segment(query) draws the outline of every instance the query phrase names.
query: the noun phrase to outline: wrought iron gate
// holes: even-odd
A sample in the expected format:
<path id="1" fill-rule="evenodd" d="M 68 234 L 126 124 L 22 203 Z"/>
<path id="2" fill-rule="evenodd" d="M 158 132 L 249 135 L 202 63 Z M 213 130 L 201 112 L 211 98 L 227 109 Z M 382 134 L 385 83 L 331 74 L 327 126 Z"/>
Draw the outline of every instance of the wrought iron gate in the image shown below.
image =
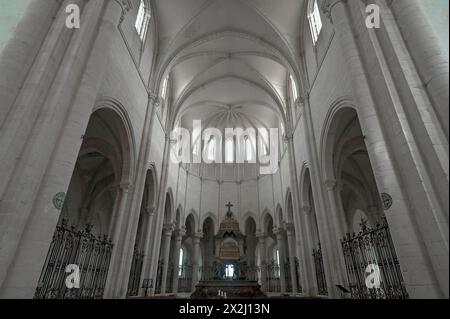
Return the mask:
<path id="1" fill-rule="evenodd" d="M 266 265 L 267 267 L 267 288 L 268 292 L 281 292 L 280 277 L 280 268 L 279 264 L 274 261 L 273 261 Z"/>
<path id="2" fill-rule="evenodd" d="M 155 294 L 161 294 L 162 279 L 164 262 L 161 259 L 158 263 L 157 273 L 155 289 Z"/>
<path id="3" fill-rule="evenodd" d="M 322 252 L 320 243 L 319 242 L 318 249 L 313 249 L 313 255 L 315 268 L 316 278 L 318 290 L 318 294 L 324 296 L 328 295 L 328 291 L 323 260 Z"/>
<path id="4" fill-rule="evenodd" d="M 130 274 L 128 289 L 127 295 L 130 296 L 138 296 L 139 294 L 140 282 L 141 276 L 144 257 L 144 252 L 135 250 L 133 256 L 132 264 Z"/>
<path id="5" fill-rule="evenodd" d="M 351 297 L 359 299 L 407 299 L 408 295 L 405 288 L 401 272 L 399 263 L 385 217 L 383 217 L 381 222 L 372 228 L 368 227 L 366 221 L 362 220 L 360 233 L 351 235 L 349 234 L 342 240 L 342 244 L 348 278 Z"/>
<path id="6" fill-rule="evenodd" d="M 290 263 L 288 258 L 288 261 L 284 263 L 283 263 L 285 278 L 286 288 L 286 292 L 290 293 L 293 292 L 292 281 L 292 277 Z"/>
<path id="7" fill-rule="evenodd" d="M 185 293 L 191 292 L 192 284 L 192 272 L 193 266 L 184 265 L 180 267 L 179 268 L 179 277 L 178 292 Z"/>
<path id="8" fill-rule="evenodd" d="M 296 275 L 297 287 L 298 293 L 302 293 L 303 291 L 301 283 L 300 274 L 300 267 L 299 260 L 296 256 L 295 261 L 295 267 Z"/>
<path id="9" fill-rule="evenodd" d="M 67 226 L 67 220 L 63 220 L 60 226 L 56 227 L 45 263 L 42 271 L 34 298 L 37 299 L 98 299 L 103 297 L 113 244 L 106 236 L 95 237 L 91 232 L 92 226 L 88 225 L 83 231 L 78 231 L 73 227 Z M 65 272 L 68 265 L 75 265 L 79 267 L 80 275 L 80 288 L 68 289 L 65 282 L 67 277 L 71 274 Z"/>

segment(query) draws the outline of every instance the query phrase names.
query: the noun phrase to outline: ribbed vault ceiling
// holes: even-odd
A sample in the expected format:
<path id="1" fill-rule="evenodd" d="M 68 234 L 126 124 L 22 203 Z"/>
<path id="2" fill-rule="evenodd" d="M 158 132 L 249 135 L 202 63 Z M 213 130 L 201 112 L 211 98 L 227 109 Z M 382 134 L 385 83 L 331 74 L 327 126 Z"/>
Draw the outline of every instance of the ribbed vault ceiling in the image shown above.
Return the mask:
<path id="1" fill-rule="evenodd" d="M 289 74 L 293 74 L 297 80 L 301 70 L 297 69 L 300 46 L 300 23 L 305 0 L 154 0 L 152 4 L 158 32 L 158 75 L 157 84 L 160 85 L 166 76 L 170 75 L 171 90 L 172 124 L 180 120 L 182 127 L 190 128 L 193 120 L 200 120 L 209 127 L 279 127 L 279 123 L 285 119 L 284 110 L 287 104 L 287 89 Z"/>

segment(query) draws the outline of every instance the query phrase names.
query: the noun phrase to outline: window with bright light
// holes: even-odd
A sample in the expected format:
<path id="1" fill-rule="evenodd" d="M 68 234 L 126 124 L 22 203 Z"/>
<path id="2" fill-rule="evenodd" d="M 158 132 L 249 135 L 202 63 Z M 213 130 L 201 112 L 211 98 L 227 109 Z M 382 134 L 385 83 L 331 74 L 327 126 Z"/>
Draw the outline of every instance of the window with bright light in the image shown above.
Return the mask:
<path id="1" fill-rule="evenodd" d="M 275 253 L 276 263 L 278 266 L 277 272 L 277 276 L 280 277 L 281 274 L 280 269 L 281 267 L 279 254 L 279 250 L 277 249 Z"/>
<path id="2" fill-rule="evenodd" d="M 181 276 L 183 271 L 183 267 L 184 253 L 183 249 L 181 247 L 180 251 L 179 266 L 179 276 Z"/>
<path id="3" fill-rule="evenodd" d="M 297 100 L 298 96 L 298 92 L 296 84 L 294 79 L 292 75 L 290 75 L 290 82 L 292 93 L 292 95 L 294 102 Z"/>
<path id="4" fill-rule="evenodd" d="M 310 2 L 310 7 L 308 16 L 308 20 L 309 20 L 312 37 L 313 43 L 316 44 L 318 40 L 322 27 L 322 23 L 319 8 L 317 2 L 317 0 L 310 0 L 313 2 Z"/>
<path id="5" fill-rule="evenodd" d="M 226 278 L 231 279 L 234 277 L 234 265 L 227 265 L 225 271 Z"/>
<path id="6" fill-rule="evenodd" d="M 246 136 L 244 140 L 245 154 L 245 160 L 248 161 L 252 161 L 253 159 L 253 148 L 251 138 L 248 136 Z"/>
<path id="7" fill-rule="evenodd" d="M 268 130 L 264 129 L 259 131 L 259 139 L 261 146 L 260 151 L 263 156 L 269 155 L 268 154 L 268 147 L 269 141 Z"/>
<path id="8" fill-rule="evenodd" d="M 142 42 L 145 40 L 148 28 L 148 27 L 151 17 L 149 9 L 146 6 L 144 0 L 141 0 L 140 5 L 138 10 L 138 14 L 136 19 L 135 26 L 137 32 Z"/>
<path id="9" fill-rule="evenodd" d="M 199 154 L 199 144 L 198 142 L 194 144 L 193 149 L 193 155 L 198 156 Z"/>
<path id="10" fill-rule="evenodd" d="M 233 163 L 234 161 L 234 142 L 233 138 L 228 138 L 225 143 L 225 159 L 227 163 Z"/>
<path id="11" fill-rule="evenodd" d="M 167 95 L 168 83 L 169 77 L 166 77 L 163 82 L 161 94 L 162 99 L 166 99 Z"/>
<path id="12" fill-rule="evenodd" d="M 216 141 L 214 137 L 212 137 L 209 141 L 207 147 L 208 147 L 207 152 L 207 157 L 209 161 L 213 161 L 215 160 L 216 148 Z"/>

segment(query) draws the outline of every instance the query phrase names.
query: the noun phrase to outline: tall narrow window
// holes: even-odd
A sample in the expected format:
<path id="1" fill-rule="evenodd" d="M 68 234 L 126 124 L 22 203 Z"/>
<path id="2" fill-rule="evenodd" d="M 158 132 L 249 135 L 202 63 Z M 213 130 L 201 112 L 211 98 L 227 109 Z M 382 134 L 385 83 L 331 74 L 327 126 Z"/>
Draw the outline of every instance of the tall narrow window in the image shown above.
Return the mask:
<path id="1" fill-rule="evenodd" d="M 268 149 L 269 141 L 268 130 L 266 129 L 264 129 L 259 131 L 259 135 L 260 151 L 263 156 L 269 155 L 268 154 Z"/>
<path id="2" fill-rule="evenodd" d="M 183 268 L 184 252 L 182 248 L 180 249 L 179 268 L 179 277 L 181 277 L 183 272 Z"/>
<path id="3" fill-rule="evenodd" d="M 280 269 L 282 265 L 280 263 L 279 251 L 280 250 L 276 249 L 275 256 L 275 261 L 278 266 L 276 273 L 277 277 L 280 277 L 281 276 L 281 272 Z"/>
<path id="4" fill-rule="evenodd" d="M 213 161 L 215 160 L 216 150 L 216 141 L 214 137 L 212 137 L 209 141 L 207 147 L 208 147 L 207 152 L 207 157 L 209 161 Z"/>
<path id="5" fill-rule="evenodd" d="M 322 23 L 319 8 L 317 2 L 317 0 L 310 0 L 310 5 L 309 9 L 308 18 L 310 25 L 311 32 L 314 45 L 317 43 L 322 27 Z"/>
<path id="6" fill-rule="evenodd" d="M 228 138 L 225 143 L 225 153 L 226 163 L 233 163 L 234 161 L 234 142 L 233 138 Z"/>
<path id="7" fill-rule="evenodd" d="M 193 149 L 193 155 L 198 156 L 199 154 L 199 143 L 198 141 L 194 144 Z"/>
<path id="8" fill-rule="evenodd" d="M 169 78 L 168 76 L 164 79 L 162 87 L 161 96 L 164 99 L 166 99 L 167 95 L 168 83 Z"/>
<path id="9" fill-rule="evenodd" d="M 294 79 L 292 75 L 290 75 L 290 82 L 292 93 L 294 103 L 296 101 L 298 97 L 298 93 L 296 84 Z"/>
<path id="10" fill-rule="evenodd" d="M 248 136 L 246 136 L 244 140 L 245 152 L 245 157 L 246 161 L 252 161 L 253 159 L 253 152 L 252 141 L 250 137 Z"/>
<path id="11" fill-rule="evenodd" d="M 225 271 L 225 275 L 227 279 L 232 279 L 234 276 L 234 265 L 229 265 L 231 264 L 227 265 L 226 266 Z"/>
<path id="12" fill-rule="evenodd" d="M 150 12 L 148 8 L 146 6 L 144 0 L 140 0 L 140 5 L 138 10 L 138 14 L 136 19 L 135 26 L 137 32 L 142 42 L 145 40 L 148 28 L 149 22 L 151 18 Z"/>

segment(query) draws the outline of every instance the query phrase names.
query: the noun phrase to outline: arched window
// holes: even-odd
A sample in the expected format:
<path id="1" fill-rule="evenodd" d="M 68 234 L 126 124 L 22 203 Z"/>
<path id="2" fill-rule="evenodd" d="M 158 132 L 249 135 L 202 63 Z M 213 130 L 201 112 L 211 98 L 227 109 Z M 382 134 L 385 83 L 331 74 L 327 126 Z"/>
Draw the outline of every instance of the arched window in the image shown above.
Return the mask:
<path id="1" fill-rule="evenodd" d="M 197 142 L 193 145 L 193 149 L 192 153 L 194 156 L 198 156 L 200 155 L 199 152 L 199 142 Z"/>
<path id="2" fill-rule="evenodd" d="M 213 161 L 215 160 L 216 150 L 216 141 L 215 137 L 211 137 L 207 145 L 208 149 L 207 150 L 207 157 L 209 161 Z"/>
<path id="3" fill-rule="evenodd" d="M 140 0 L 140 5 L 138 10 L 138 14 L 136 19 L 135 26 L 137 32 L 142 42 L 145 40 L 151 16 L 149 8 L 147 8 L 145 3 L 144 0 Z"/>
<path id="4" fill-rule="evenodd" d="M 180 251 L 179 266 L 179 276 L 182 276 L 183 269 L 184 257 L 184 251 L 181 247 Z"/>
<path id="5" fill-rule="evenodd" d="M 268 154 L 269 137 L 268 130 L 266 129 L 263 129 L 259 130 L 259 140 L 260 146 L 261 146 L 259 150 L 263 156 L 269 155 Z"/>
<path id="6" fill-rule="evenodd" d="M 225 143 L 225 157 L 226 163 L 233 163 L 234 161 L 234 142 L 233 138 L 228 138 Z"/>
<path id="7" fill-rule="evenodd" d="M 244 140 L 245 154 L 245 160 L 248 161 L 252 161 L 254 157 L 253 156 L 253 147 L 251 138 L 249 136 L 245 136 Z"/>
<path id="8" fill-rule="evenodd" d="M 293 101 L 295 102 L 297 100 L 298 96 L 298 92 L 296 84 L 294 79 L 292 75 L 290 75 L 290 82 L 292 93 Z"/>
<path id="9" fill-rule="evenodd" d="M 310 26 L 313 43 L 314 45 L 317 43 L 322 27 L 322 23 L 319 8 L 317 2 L 317 0 L 310 0 L 308 14 L 308 18 Z"/>
<path id="10" fill-rule="evenodd" d="M 167 95 L 168 83 L 169 78 L 168 76 L 164 79 L 162 87 L 161 94 L 162 99 L 166 99 Z"/>
<path id="11" fill-rule="evenodd" d="M 282 265 L 280 264 L 279 249 L 276 249 L 275 252 L 275 257 L 274 255 L 275 261 L 275 262 L 278 267 L 276 270 L 276 276 L 279 278 L 281 275 L 280 267 L 281 269 Z"/>
<path id="12" fill-rule="evenodd" d="M 226 272 L 225 274 L 227 279 L 232 279 L 234 276 L 234 265 L 230 264 L 228 264 L 227 266 L 226 264 L 225 272 Z"/>

